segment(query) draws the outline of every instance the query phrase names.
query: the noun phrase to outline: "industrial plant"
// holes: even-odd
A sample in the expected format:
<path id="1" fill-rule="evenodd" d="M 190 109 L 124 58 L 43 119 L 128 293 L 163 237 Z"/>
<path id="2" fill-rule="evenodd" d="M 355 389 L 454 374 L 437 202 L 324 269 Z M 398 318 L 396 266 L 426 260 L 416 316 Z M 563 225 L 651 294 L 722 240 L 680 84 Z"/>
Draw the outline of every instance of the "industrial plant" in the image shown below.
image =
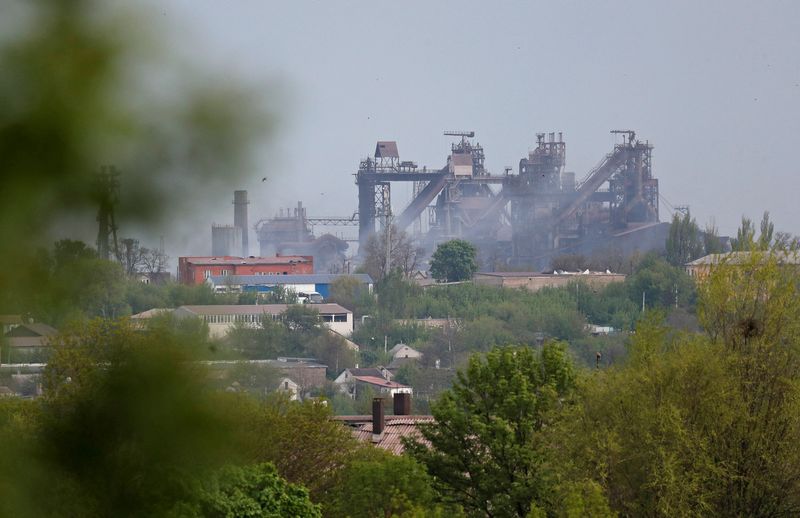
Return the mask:
<path id="1" fill-rule="evenodd" d="M 500 174 L 493 174 L 486 169 L 484 148 L 475 139 L 475 131 L 448 131 L 443 134 L 454 138 L 443 167 L 418 166 L 415 161 L 401 159 L 396 141 L 378 141 L 372 155 L 361 160 L 354 176 L 358 194 L 358 209 L 348 216 L 328 217 L 309 217 L 300 201 L 296 207 L 282 210 L 274 217 L 259 219 L 254 226 L 262 256 L 291 254 L 313 256 L 319 272 L 341 272 L 347 269 L 348 241 L 356 241 L 361 250 L 371 235 L 388 224 L 409 232 L 426 252 L 431 253 L 437 244 L 455 238 L 468 240 L 477 246 L 485 269 L 546 269 L 554 257 L 565 254 L 592 254 L 597 251 L 612 248 L 622 253 L 663 248 L 668 225 L 659 221 L 659 184 L 652 171 L 652 144 L 639 139 L 633 130 L 613 130 L 619 140 L 595 167 L 580 177 L 566 170 L 567 146 L 562 133 L 539 133 L 531 150 L 519 160 L 518 170 L 507 168 Z M 241 247 L 247 257 L 247 192 L 236 191 L 234 202 L 236 209 L 235 223 L 232 227 L 215 225 L 212 229 L 214 255 L 230 255 Z M 413 195 L 409 203 L 396 215 L 392 208 L 392 185 L 400 182 L 411 182 Z M 324 227 L 358 227 L 357 238 L 314 233 L 315 226 Z"/>

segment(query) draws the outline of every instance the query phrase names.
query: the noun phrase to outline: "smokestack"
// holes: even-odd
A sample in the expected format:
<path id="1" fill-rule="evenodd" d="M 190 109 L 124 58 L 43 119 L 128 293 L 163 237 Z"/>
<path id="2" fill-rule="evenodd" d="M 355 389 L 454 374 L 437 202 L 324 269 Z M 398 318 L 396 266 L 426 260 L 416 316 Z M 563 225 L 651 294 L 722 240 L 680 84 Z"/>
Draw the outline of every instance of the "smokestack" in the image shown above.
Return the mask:
<path id="1" fill-rule="evenodd" d="M 378 443 L 382 437 L 385 425 L 385 420 L 383 404 L 383 399 L 379 397 L 374 397 L 372 405 L 372 425 L 373 423 L 372 442 Z"/>
<path id="2" fill-rule="evenodd" d="M 247 206 L 249 203 L 246 190 L 236 190 L 234 193 L 234 226 L 241 229 L 242 239 L 241 241 L 242 245 L 241 257 L 249 257 L 248 221 Z"/>
<path id="3" fill-rule="evenodd" d="M 393 407 L 394 415 L 411 415 L 411 394 L 407 393 L 395 393 L 393 399 Z"/>

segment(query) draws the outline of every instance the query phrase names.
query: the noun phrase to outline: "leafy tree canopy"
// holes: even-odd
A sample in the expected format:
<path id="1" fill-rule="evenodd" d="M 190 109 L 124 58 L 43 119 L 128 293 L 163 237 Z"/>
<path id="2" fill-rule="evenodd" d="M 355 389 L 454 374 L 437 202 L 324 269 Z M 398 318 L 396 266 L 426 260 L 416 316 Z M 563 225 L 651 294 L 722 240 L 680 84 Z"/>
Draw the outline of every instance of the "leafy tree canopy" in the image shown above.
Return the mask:
<path id="1" fill-rule="evenodd" d="M 476 262 L 477 251 L 475 247 L 467 241 L 459 239 L 454 239 L 441 244 L 437 248 L 432 257 L 430 265 L 430 270 L 431 274 L 436 280 L 441 281 L 455 282 L 471 279 L 473 274 L 477 271 L 477 260 Z"/>
<path id="2" fill-rule="evenodd" d="M 434 486 L 446 501 L 461 505 L 470 516 L 527 516 L 533 507 L 550 507 L 554 488 L 547 460 L 550 455 L 544 432 L 558 421 L 562 406 L 570 401 L 575 382 L 575 373 L 564 343 L 549 342 L 539 355 L 528 347 L 495 348 L 484 356 L 472 355 L 465 371 L 459 372 L 451 390 L 447 391 L 431 407 L 436 423 L 422 427 L 422 434 L 431 446 L 416 442 L 406 442 L 407 451 L 418 461 L 422 463 L 433 478 Z"/>
<path id="3" fill-rule="evenodd" d="M 701 257 L 704 253 L 704 244 L 700 229 L 697 224 L 688 211 L 683 214 L 675 213 L 673 217 L 666 243 L 666 258 L 668 262 L 674 266 L 682 267 L 685 264 L 697 258 Z"/>
<path id="4" fill-rule="evenodd" d="M 257 518 L 318 518 L 322 516 L 319 506 L 312 503 L 308 496 L 308 491 L 303 487 L 288 483 L 278 475 L 274 466 L 267 463 L 248 466 L 229 466 L 220 470 L 205 487 L 202 492 L 199 504 L 186 514 L 206 518 L 250 517 Z"/>

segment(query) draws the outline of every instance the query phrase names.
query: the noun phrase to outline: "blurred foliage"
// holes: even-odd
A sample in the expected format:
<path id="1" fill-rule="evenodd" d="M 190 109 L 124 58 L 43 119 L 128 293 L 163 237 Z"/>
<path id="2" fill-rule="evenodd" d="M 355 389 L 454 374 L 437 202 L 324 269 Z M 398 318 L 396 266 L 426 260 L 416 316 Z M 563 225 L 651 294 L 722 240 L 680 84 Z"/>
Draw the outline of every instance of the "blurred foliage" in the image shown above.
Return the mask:
<path id="1" fill-rule="evenodd" d="M 230 466 L 219 471 L 205 489 L 195 509 L 186 509 L 186 516 L 193 514 L 198 517 L 218 517 L 222 518 L 252 516 L 275 518 L 318 518 L 322 516 L 319 505 L 313 505 L 309 498 L 307 490 L 301 486 L 286 483 L 276 472 L 275 468 L 270 464 L 263 463 L 244 467 Z"/>
<path id="2" fill-rule="evenodd" d="M 278 393 L 257 399 L 244 393 L 230 393 L 216 390 L 217 374 L 195 359 L 202 351 L 165 320 L 144 330 L 131 327 L 125 320 L 98 319 L 67 330 L 56 341 L 54 353 L 42 379 L 46 395 L 36 400 L 0 400 L 0 437 L 16 446 L 0 459 L 0 516 L 224 516 L 247 509 L 248 516 L 314 516 L 303 489 L 286 485 L 265 462 L 274 465 L 278 476 L 307 488 L 314 502 L 330 505 L 343 469 L 368 457 L 373 446 L 356 442 L 349 429 L 331 419 L 331 410 L 319 401 L 293 402 Z M 398 506 L 420 501 L 420 496 L 393 491 Z M 42 487 L 48 488 L 48 498 L 39 498 Z"/>
<path id="3" fill-rule="evenodd" d="M 191 357 L 190 348 L 174 334 L 162 329 L 156 334 L 136 332 L 123 321 L 98 320 L 60 337 L 43 376 L 44 398 L 29 403 L 32 419 L 24 425 L 31 431 L 14 439 L 19 445 L 12 463 L 2 470 L 4 492 L 14 493 L 15 498 L 3 499 L 3 515 L 26 516 L 130 516 L 167 514 L 180 502 L 192 502 L 197 496 L 192 486 L 223 464 L 242 459 L 229 439 L 236 421 L 224 411 L 224 395 L 205 390 L 200 366 L 188 361 Z M 41 487 L 48 487 L 48 498 L 40 498 Z"/>
<path id="4" fill-rule="evenodd" d="M 43 262 L 36 247 L 45 245 L 53 236 L 70 231 L 84 235 L 96 233 L 95 213 L 99 202 L 95 181 L 100 167 L 112 163 L 120 172 L 121 193 L 116 214 L 118 223 L 144 223 L 156 221 L 167 210 L 180 211 L 199 207 L 211 190 L 230 184 L 231 177 L 244 172 L 248 166 L 250 145 L 269 133 L 274 119 L 263 99 L 234 79 L 220 82 L 172 56 L 159 45 L 158 20 L 134 10 L 95 0 L 45 0 L 25 3 L 12 1 L 2 23 L 5 31 L 0 47 L 0 154 L 4 201 L 0 206 L 0 286 L 13 293 L 31 293 L 43 305 L 59 302 L 57 295 L 44 293 L 51 286 L 39 277 Z M 98 309 L 110 317 L 121 311 L 115 291 L 109 286 Z M 98 276 L 115 277 L 111 267 L 97 262 Z M 2 298 L 3 311 L 20 312 L 6 296 Z"/>

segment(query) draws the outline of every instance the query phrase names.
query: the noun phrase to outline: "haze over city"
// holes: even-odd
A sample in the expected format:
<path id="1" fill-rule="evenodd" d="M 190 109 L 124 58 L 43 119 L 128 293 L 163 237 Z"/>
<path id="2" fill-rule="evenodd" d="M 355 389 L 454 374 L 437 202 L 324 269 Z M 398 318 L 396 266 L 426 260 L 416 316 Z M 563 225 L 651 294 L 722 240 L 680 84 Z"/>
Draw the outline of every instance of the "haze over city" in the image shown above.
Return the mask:
<path id="1" fill-rule="evenodd" d="M 770 2 L 769 8 L 749 2 L 673 2 L 657 5 L 644 2 L 493 3 L 471 2 L 350 3 L 300 2 L 287 3 L 241 2 L 234 4 L 175 0 L 155 3 L 156 23 L 173 49 L 217 70 L 221 79 L 230 72 L 264 86 L 263 94 L 278 100 L 280 118 L 274 140 L 265 145 L 248 180 L 230 187 L 250 190 L 252 222 L 303 201 L 311 216 L 350 216 L 357 208 L 357 192 L 353 180 L 359 160 L 372 153 L 376 140 L 397 140 L 401 159 L 436 168 L 444 166 L 452 139 L 441 134 L 444 129 L 473 130 L 486 152 L 486 168 L 495 175 L 518 163 L 535 144 L 536 132 L 562 132 L 567 143 L 566 168 L 581 179 L 614 145 L 611 129 L 631 129 L 654 146 L 653 167 L 663 198 L 672 205 L 687 205 L 701 226 L 714 220 L 723 234 L 734 234 L 742 215 L 757 219 L 768 209 L 779 230 L 799 232 L 800 208 L 795 200 L 797 136 L 800 132 L 800 40 L 793 36 L 800 9 L 796 2 Z M 187 218 L 174 246 L 208 246 L 209 223 L 230 221 L 232 192 L 221 192 L 202 217 Z M 395 212 L 406 204 L 411 187 L 393 190 Z M 668 204 L 661 201 L 661 221 L 672 217 Z"/>
<path id="2" fill-rule="evenodd" d="M 415 517 L 491 518 L 652 516 L 800 516 L 800 238 L 796 146 L 800 131 L 800 3 L 780 1 L 746 2 L 292 2 L 180 0 L 5 0 L 0 15 L 0 439 L 0 518 L 141 516 L 334 518 Z"/>

